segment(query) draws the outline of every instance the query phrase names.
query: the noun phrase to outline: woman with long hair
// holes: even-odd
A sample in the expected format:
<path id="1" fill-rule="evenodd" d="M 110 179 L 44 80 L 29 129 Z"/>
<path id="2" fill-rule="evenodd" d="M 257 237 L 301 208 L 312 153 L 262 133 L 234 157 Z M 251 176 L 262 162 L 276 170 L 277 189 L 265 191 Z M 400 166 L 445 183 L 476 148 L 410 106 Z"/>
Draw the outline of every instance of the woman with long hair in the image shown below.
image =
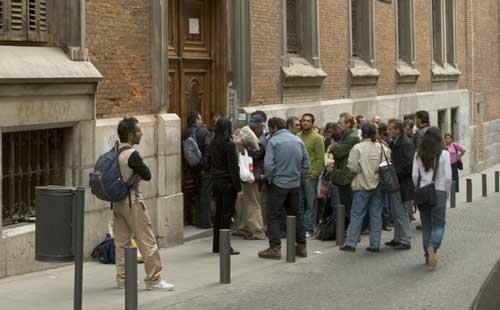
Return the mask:
<path id="1" fill-rule="evenodd" d="M 465 152 L 465 148 L 461 145 L 455 142 L 452 134 L 447 132 L 444 136 L 445 145 L 450 155 L 450 159 L 452 175 L 452 181 L 455 181 L 455 188 L 456 192 L 459 192 L 459 174 L 458 170 L 463 170 L 463 163 L 461 162 L 461 158 Z"/>
<path id="2" fill-rule="evenodd" d="M 420 215 L 422 227 L 423 245 L 426 260 L 429 270 L 434 270 L 438 261 L 437 252 L 441 245 L 445 230 L 446 202 L 451 183 L 451 176 L 450 155 L 443 147 L 441 130 L 436 127 L 430 127 L 425 133 L 417 150 L 413 164 L 412 180 L 416 188 L 422 188 L 434 182 L 436 193 L 436 204 L 432 206 L 419 206 Z M 435 180 L 433 182 L 433 176 L 435 176 Z"/>
<path id="3" fill-rule="evenodd" d="M 216 211 L 214 224 L 213 243 L 213 253 L 219 253 L 219 229 L 230 229 L 231 219 L 235 211 L 235 204 L 238 193 L 241 189 L 239 170 L 238 158 L 235 145 L 232 139 L 232 125 L 231 121 L 225 118 L 219 118 L 216 123 L 214 139 L 209 146 L 210 172 L 213 186 L 213 192 L 216 203 Z M 231 248 L 231 254 L 235 255 L 240 253 Z"/>

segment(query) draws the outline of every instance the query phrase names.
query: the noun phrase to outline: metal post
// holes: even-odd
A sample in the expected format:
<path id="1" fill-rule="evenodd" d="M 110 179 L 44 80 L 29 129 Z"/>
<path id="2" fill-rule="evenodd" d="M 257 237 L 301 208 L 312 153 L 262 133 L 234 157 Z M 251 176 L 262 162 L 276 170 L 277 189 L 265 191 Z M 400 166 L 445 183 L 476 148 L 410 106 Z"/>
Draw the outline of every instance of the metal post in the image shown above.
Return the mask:
<path id="1" fill-rule="evenodd" d="M 286 259 L 287 263 L 293 263 L 295 262 L 296 254 L 296 249 L 295 245 L 296 241 L 296 217 L 294 216 L 287 216 L 287 246 Z"/>
<path id="2" fill-rule="evenodd" d="M 472 201 L 472 180 L 469 178 L 467 178 L 466 181 L 466 201 L 467 203 L 471 203 Z"/>
<path id="3" fill-rule="evenodd" d="M 338 205 L 337 207 L 336 214 L 337 218 L 336 235 L 336 245 L 341 247 L 344 243 L 345 220 L 345 206 L 343 205 Z"/>
<path id="4" fill-rule="evenodd" d="M 125 250 L 125 310 L 138 310 L 138 298 L 137 294 L 138 289 L 137 284 L 137 248 L 133 247 L 126 247 Z"/>
<path id="5" fill-rule="evenodd" d="M 495 192 L 500 192 L 500 173 L 499 171 L 495 171 Z"/>
<path id="6" fill-rule="evenodd" d="M 482 174 L 482 197 L 487 197 L 487 174 Z"/>
<path id="7" fill-rule="evenodd" d="M 74 310 L 82 310 L 83 277 L 83 257 L 84 223 L 84 200 L 85 188 L 79 187 L 74 191 L 73 210 L 73 251 L 75 259 L 74 286 Z"/>
<path id="8" fill-rule="evenodd" d="M 456 185 L 457 181 L 452 181 L 451 189 L 450 200 L 450 206 L 451 208 L 455 208 L 456 206 Z"/>
<path id="9" fill-rule="evenodd" d="M 220 229 L 219 241 L 220 257 L 220 284 L 229 284 L 231 278 L 230 255 L 231 250 L 230 241 L 230 229 Z"/>

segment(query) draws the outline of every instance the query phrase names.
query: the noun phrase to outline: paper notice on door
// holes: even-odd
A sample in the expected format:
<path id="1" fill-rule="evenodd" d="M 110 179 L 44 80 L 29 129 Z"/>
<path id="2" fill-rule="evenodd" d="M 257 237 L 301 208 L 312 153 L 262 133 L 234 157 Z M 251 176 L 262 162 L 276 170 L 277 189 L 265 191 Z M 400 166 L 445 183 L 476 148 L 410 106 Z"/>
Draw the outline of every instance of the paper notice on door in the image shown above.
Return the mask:
<path id="1" fill-rule="evenodd" d="M 199 23 L 199 19 L 197 18 L 189 18 L 189 34 L 200 34 Z"/>

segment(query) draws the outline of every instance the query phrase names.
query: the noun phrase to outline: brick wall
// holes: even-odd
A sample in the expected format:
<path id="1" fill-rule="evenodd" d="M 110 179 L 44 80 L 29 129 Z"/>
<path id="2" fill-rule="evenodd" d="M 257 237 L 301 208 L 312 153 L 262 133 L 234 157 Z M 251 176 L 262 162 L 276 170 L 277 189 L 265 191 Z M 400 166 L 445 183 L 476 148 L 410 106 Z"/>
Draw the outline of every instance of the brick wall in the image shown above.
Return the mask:
<path id="1" fill-rule="evenodd" d="M 251 82 L 251 103 L 256 105 L 261 104 L 275 104 L 280 103 L 280 86 L 282 39 L 282 20 L 281 1 L 271 0 L 259 0 L 257 1 L 251 1 L 251 68 L 252 75 Z"/>
<path id="2" fill-rule="evenodd" d="M 86 0 L 87 39 L 90 59 L 104 77 L 97 94 L 97 118 L 120 117 L 126 115 L 148 114 L 152 112 L 151 95 L 151 53 L 150 48 L 151 26 L 150 8 L 152 0 L 140 0 L 134 1 L 112 0 L 101 1 L 95 0 Z"/>
<path id="3" fill-rule="evenodd" d="M 396 77 L 396 51 L 397 47 L 396 42 L 396 22 L 395 14 L 396 0 L 390 3 L 376 0 L 374 2 L 375 14 L 374 18 L 375 38 L 375 61 L 377 69 L 381 72 L 377 84 L 377 95 L 390 95 L 396 93 L 395 75 Z"/>

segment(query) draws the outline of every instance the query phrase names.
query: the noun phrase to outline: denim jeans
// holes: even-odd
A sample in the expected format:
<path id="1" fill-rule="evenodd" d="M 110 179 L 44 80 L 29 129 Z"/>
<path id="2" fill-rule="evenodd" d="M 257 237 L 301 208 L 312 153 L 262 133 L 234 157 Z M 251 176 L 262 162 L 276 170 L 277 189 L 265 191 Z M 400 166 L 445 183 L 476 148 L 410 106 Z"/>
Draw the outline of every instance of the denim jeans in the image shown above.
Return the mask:
<path id="1" fill-rule="evenodd" d="M 437 251 L 441 244 L 444 235 L 445 227 L 447 192 L 437 190 L 436 193 L 437 198 L 437 202 L 434 207 L 420 210 L 420 217 L 422 225 L 423 246 L 425 254 L 427 255 L 427 248 L 432 247 Z"/>
<path id="2" fill-rule="evenodd" d="M 338 188 L 336 185 L 332 184 L 331 185 L 330 192 L 329 203 L 331 210 L 331 214 L 337 215 L 336 214 L 337 207 L 340 203 L 340 198 Z"/>
<path id="3" fill-rule="evenodd" d="M 305 230 L 309 232 L 313 232 L 318 222 L 318 215 L 317 194 L 318 178 L 310 179 L 312 178 L 303 178 L 301 183 L 303 204 L 304 210 L 304 222 Z"/>
<path id="4" fill-rule="evenodd" d="M 351 217 L 349 226 L 347 232 L 347 236 L 345 244 L 352 247 L 356 247 L 357 242 L 359 238 L 363 221 L 367 211 L 369 212 L 370 220 L 370 237 L 369 246 L 372 248 L 380 248 L 380 243 L 382 220 L 382 207 L 381 200 L 382 196 L 380 190 L 377 188 L 372 190 L 361 190 L 353 192 L 353 201 L 351 211 Z"/>
<path id="5" fill-rule="evenodd" d="M 392 208 L 392 199 L 391 194 L 383 193 L 382 196 L 382 223 L 386 225 L 390 224 L 394 221 L 393 220 L 391 212 Z"/>
<path id="6" fill-rule="evenodd" d="M 210 214 L 212 187 L 212 182 L 209 173 L 204 173 L 200 175 L 199 191 L 198 196 L 196 200 L 195 211 L 195 226 L 203 228 L 211 228 L 211 214 Z"/>
<path id="7" fill-rule="evenodd" d="M 267 189 L 267 207 L 269 214 L 268 234 L 270 247 L 276 247 L 281 245 L 280 234 L 280 223 L 282 219 L 282 211 L 286 210 L 287 214 L 296 216 L 296 243 L 305 243 L 306 241 L 303 219 L 303 214 L 299 205 L 299 194 L 300 188 L 295 188 L 289 189 L 281 188 L 273 184 L 270 184 Z"/>
<path id="8" fill-rule="evenodd" d="M 400 192 L 396 192 L 394 193 L 388 194 L 390 198 L 391 214 L 392 213 L 394 224 L 394 236 L 393 240 L 400 243 L 408 245 L 412 244 L 411 243 L 411 239 L 410 226 L 407 208 L 412 206 L 412 201 L 406 202 L 402 202 Z"/>

